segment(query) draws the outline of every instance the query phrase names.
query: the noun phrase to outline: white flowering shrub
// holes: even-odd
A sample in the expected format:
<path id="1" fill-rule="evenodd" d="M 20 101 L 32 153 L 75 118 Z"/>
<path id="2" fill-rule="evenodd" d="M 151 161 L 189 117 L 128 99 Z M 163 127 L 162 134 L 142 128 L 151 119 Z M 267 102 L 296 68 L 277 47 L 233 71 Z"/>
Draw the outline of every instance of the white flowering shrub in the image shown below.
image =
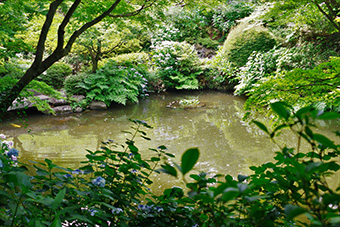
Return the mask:
<path id="1" fill-rule="evenodd" d="M 152 35 L 151 41 L 152 45 L 151 48 L 154 48 L 159 45 L 164 41 L 179 41 L 181 34 L 180 30 L 174 27 L 175 26 L 171 24 L 167 24 L 163 23 L 165 24 L 156 24 L 156 29 L 153 31 L 152 32 L 151 37 Z"/>
<path id="2" fill-rule="evenodd" d="M 152 61 L 156 69 L 157 74 L 162 80 L 166 88 L 181 89 L 198 89 L 198 82 L 197 75 L 200 73 L 199 68 L 199 59 L 195 47 L 185 42 L 164 41 L 156 46 L 152 54 Z"/>

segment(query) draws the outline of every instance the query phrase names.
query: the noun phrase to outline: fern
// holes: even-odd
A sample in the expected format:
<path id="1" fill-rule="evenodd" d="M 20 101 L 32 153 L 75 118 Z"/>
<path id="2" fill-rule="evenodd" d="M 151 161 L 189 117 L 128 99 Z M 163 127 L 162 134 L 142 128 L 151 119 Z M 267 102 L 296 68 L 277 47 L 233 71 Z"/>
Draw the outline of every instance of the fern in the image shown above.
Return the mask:
<path id="1" fill-rule="evenodd" d="M 138 98 L 141 93 L 145 92 L 146 83 L 145 74 L 145 70 L 137 66 L 130 63 L 125 63 L 121 65 L 117 65 L 114 61 L 109 61 L 105 66 L 98 70 L 96 74 L 92 74 L 87 78 L 79 86 L 87 90 L 87 99 L 91 101 L 92 100 L 103 101 L 109 106 L 113 102 L 125 105 L 127 101 L 138 102 Z"/>

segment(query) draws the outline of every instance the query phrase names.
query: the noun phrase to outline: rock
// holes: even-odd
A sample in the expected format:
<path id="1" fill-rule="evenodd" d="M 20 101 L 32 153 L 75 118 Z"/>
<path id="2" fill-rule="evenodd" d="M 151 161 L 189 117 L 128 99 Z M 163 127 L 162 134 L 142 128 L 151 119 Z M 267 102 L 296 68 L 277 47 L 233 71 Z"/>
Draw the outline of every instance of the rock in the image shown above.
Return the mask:
<path id="1" fill-rule="evenodd" d="M 81 107 L 77 107 L 73 112 L 78 113 L 80 113 L 84 111 Z"/>
<path id="2" fill-rule="evenodd" d="M 197 100 L 189 100 L 183 99 L 185 100 L 180 100 L 174 101 L 169 103 L 166 107 L 176 109 L 178 108 L 183 109 L 190 109 L 202 107 L 206 106 L 206 104 L 201 102 Z"/>
<path id="3" fill-rule="evenodd" d="M 103 102 L 99 101 L 94 101 L 90 103 L 89 108 L 92 110 L 103 110 L 107 109 L 107 105 Z"/>
<path id="4" fill-rule="evenodd" d="M 71 113 L 73 112 L 71 106 L 69 105 L 62 105 L 64 106 L 59 106 L 52 108 L 55 112 L 57 114 L 62 114 Z"/>
<path id="5" fill-rule="evenodd" d="M 44 101 L 47 100 L 51 99 L 48 97 L 50 96 L 44 95 L 40 94 L 42 95 L 38 95 L 34 96 Z"/>
<path id="6" fill-rule="evenodd" d="M 67 99 L 59 99 L 51 98 L 50 97 L 49 102 L 52 106 L 60 106 L 70 104 L 65 100 Z"/>
<path id="7" fill-rule="evenodd" d="M 85 99 L 85 96 L 83 95 L 73 95 L 72 98 L 76 100 L 78 102 L 79 102 Z"/>
<path id="8" fill-rule="evenodd" d="M 15 99 L 17 100 L 13 101 L 12 106 L 9 107 L 7 111 L 17 110 L 18 109 L 31 108 L 32 106 L 31 102 L 29 102 L 25 97 L 23 100 Z"/>

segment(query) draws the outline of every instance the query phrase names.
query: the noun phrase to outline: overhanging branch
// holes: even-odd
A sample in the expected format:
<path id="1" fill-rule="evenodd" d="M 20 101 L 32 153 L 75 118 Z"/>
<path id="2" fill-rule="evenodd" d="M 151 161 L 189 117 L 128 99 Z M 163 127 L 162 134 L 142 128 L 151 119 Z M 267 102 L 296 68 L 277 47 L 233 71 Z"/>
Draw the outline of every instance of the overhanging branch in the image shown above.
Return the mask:
<path id="1" fill-rule="evenodd" d="M 110 13 L 109 17 L 115 18 L 128 17 L 135 16 L 139 14 L 145 9 L 150 7 L 157 1 L 153 1 L 147 0 L 140 8 L 134 11 L 127 13 L 123 14 L 111 15 Z"/>

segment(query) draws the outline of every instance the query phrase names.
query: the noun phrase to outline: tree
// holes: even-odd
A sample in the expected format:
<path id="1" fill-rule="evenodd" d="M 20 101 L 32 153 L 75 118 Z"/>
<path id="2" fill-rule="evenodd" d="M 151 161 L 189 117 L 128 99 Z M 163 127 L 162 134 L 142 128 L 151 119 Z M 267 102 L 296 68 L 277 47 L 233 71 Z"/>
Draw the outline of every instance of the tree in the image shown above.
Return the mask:
<path id="1" fill-rule="evenodd" d="M 273 17 L 289 18 L 293 18 L 297 15 L 293 15 L 297 9 L 304 9 L 306 6 L 311 5 L 315 6 L 318 11 L 322 13 L 329 23 L 340 33 L 340 19 L 339 21 L 340 13 L 340 0 L 298 0 L 300 1 L 292 0 L 262 0 L 262 2 L 273 2 L 274 4 L 270 14 Z"/>
<path id="2" fill-rule="evenodd" d="M 119 29 L 116 24 L 110 24 L 109 26 L 99 25 L 98 26 L 94 26 L 89 29 L 85 32 L 79 38 L 77 43 L 84 47 L 77 51 L 90 57 L 92 65 L 91 73 L 95 73 L 98 68 L 98 62 L 104 58 L 108 58 L 116 54 L 122 49 L 126 46 L 132 51 L 138 51 L 143 48 L 141 46 L 141 41 L 135 38 L 131 31 L 127 28 Z"/>
<path id="3" fill-rule="evenodd" d="M 56 62 L 65 56 L 69 54 L 73 45 L 80 35 L 93 26 L 104 20 L 117 20 L 124 17 L 131 17 L 142 14 L 149 10 L 153 10 L 152 13 L 161 12 L 161 9 L 172 2 L 171 0 L 132 0 L 128 1 L 122 0 L 57 0 L 51 1 L 45 0 L 43 1 L 28 1 L 32 4 L 37 4 L 40 6 L 48 5 L 48 9 L 43 8 L 42 12 L 46 15 L 45 21 L 42 27 L 36 48 L 34 61 L 30 67 L 19 81 L 10 89 L 1 95 L 0 102 L 0 119 L 2 119 L 6 113 L 8 108 L 24 88 L 29 83 L 40 75 Z M 52 53 L 45 57 L 45 48 L 47 36 L 52 24 L 54 18 L 58 11 L 65 15 L 58 27 L 57 36 L 57 45 Z M 4 1 L 3 4 L 9 4 L 8 1 Z"/>

